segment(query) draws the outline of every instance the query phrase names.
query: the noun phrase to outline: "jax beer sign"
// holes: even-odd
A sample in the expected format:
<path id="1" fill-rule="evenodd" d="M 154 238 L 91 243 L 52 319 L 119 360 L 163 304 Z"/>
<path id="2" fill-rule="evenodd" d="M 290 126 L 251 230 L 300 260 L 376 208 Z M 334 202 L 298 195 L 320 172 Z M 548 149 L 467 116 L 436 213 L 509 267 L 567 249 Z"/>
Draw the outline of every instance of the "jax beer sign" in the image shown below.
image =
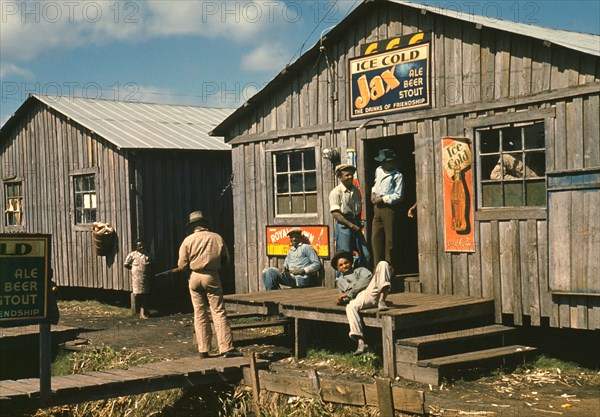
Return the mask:
<path id="1" fill-rule="evenodd" d="M 290 247 L 290 240 L 287 234 L 293 227 L 299 227 L 302 229 L 305 242 L 313 246 L 319 257 L 328 258 L 330 254 L 329 249 L 329 228 L 325 225 L 313 226 L 266 226 L 267 252 L 267 256 L 286 256 Z"/>
<path id="2" fill-rule="evenodd" d="M 473 222 L 474 224 L 473 195 L 473 181 L 471 145 L 469 138 L 457 138 L 443 137 L 442 146 L 444 209 L 445 250 L 449 252 L 475 252 L 475 247 Z"/>
<path id="3" fill-rule="evenodd" d="M 0 324 L 27 323 L 38 323 L 44 321 L 48 318 L 48 305 L 49 283 L 48 275 L 50 268 L 50 235 L 34 234 L 1 234 L 0 239 Z"/>
<path id="4" fill-rule="evenodd" d="M 406 46 L 354 58 L 349 61 L 351 83 L 350 88 L 350 115 L 351 119 L 385 115 L 398 112 L 419 109 L 431 106 L 429 81 L 430 53 L 430 42 Z"/>

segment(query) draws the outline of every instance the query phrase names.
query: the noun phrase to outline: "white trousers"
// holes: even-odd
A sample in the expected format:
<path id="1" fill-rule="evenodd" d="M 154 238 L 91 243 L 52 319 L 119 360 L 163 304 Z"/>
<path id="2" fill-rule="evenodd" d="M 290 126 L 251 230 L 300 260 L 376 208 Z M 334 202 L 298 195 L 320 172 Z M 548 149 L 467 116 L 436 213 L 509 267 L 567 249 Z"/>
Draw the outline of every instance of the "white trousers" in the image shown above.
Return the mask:
<path id="1" fill-rule="evenodd" d="M 350 301 L 346 308 L 346 313 L 350 328 L 349 334 L 351 338 L 356 337 L 363 337 L 363 331 L 359 311 L 362 309 L 377 307 L 381 291 L 390 285 L 390 277 L 391 273 L 389 263 L 385 261 L 380 261 L 377 265 L 375 271 L 367 288 L 359 293 L 356 298 Z"/>

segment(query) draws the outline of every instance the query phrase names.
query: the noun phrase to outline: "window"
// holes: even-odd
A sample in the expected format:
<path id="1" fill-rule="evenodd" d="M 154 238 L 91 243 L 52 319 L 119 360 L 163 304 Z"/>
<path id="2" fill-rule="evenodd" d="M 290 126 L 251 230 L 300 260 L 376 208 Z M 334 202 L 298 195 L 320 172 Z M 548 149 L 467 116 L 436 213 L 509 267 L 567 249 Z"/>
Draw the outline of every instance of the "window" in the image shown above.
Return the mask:
<path id="1" fill-rule="evenodd" d="M 75 224 L 90 224 L 96 221 L 97 204 L 96 199 L 95 174 L 89 175 L 74 176 L 75 217 Z"/>
<path id="2" fill-rule="evenodd" d="M 5 183 L 5 195 L 6 199 L 5 204 L 5 226 L 23 226 L 23 182 L 13 182 L 11 183 Z"/>
<path id="3" fill-rule="evenodd" d="M 317 213 L 317 193 L 316 172 L 315 153 L 314 149 L 307 150 L 277 153 L 273 155 L 275 182 L 275 193 L 276 215 L 284 215 Z"/>
<path id="4" fill-rule="evenodd" d="M 480 183 L 479 192 L 479 208 L 498 207 L 546 206 L 545 157 L 545 147 L 544 122 L 535 123 L 523 123 L 477 130 L 477 151 Z"/>

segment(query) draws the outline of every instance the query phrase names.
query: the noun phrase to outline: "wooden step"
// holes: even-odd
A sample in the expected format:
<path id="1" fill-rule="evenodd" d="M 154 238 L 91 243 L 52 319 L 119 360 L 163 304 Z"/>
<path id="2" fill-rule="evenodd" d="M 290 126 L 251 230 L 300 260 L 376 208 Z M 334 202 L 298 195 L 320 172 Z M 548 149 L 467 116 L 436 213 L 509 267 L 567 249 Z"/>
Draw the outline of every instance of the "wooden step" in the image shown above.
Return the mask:
<path id="1" fill-rule="evenodd" d="M 443 353 L 447 354 L 456 354 L 479 349 L 486 349 L 503 346 L 506 344 L 505 336 L 515 332 L 514 328 L 496 324 L 485 326 L 472 328 L 400 339 L 396 340 L 396 357 L 398 362 L 412 363 L 416 363 L 421 360 L 438 356 Z"/>
<path id="2" fill-rule="evenodd" d="M 536 352 L 536 348 L 518 345 L 514 345 L 504 347 L 484 350 L 441 357 L 422 360 L 416 364 L 412 363 L 396 363 L 396 375 L 414 381 L 426 384 L 437 385 L 441 383 L 442 376 L 448 376 L 450 369 L 458 372 L 467 368 L 490 361 L 506 359 L 515 359 L 520 358 L 524 360 L 526 356 Z"/>
<path id="3" fill-rule="evenodd" d="M 403 339 L 399 339 L 395 342 L 398 344 L 417 347 L 428 344 L 446 343 L 449 342 L 489 336 L 509 333 L 515 331 L 515 328 L 497 324 L 496 325 L 492 325 L 466 329 L 461 330 L 408 338 Z"/>
<path id="4" fill-rule="evenodd" d="M 512 345 L 496 348 L 470 352 L 448 356 L 422 360 L 417 363 L 418 366 L 425 367 L 438 368 L 452 366 L 457 366 L 497 359 L 528 354 L 538 350 L 534 348 L 521 345 Z"/>
<path id="5" fill-rule="evenodd" d="M 280 319 L 276 320 L 269 320 L 253 322 L 233 324 L 230 325 L 231 330 L 240 330 L 247 329 L 260 328 L 280 326 L 286 326 L 290 324 L 290 320 L 286 319 Z"/>

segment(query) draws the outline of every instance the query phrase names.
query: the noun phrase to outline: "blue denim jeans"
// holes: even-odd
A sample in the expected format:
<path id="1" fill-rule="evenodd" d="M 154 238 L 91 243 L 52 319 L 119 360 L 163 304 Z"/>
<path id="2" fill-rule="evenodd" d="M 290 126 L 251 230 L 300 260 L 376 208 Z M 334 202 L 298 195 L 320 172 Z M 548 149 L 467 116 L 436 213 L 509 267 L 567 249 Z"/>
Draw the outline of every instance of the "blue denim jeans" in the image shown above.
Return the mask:
<path id="1" fill-rule="evenodd" d="M 294 288 L 299 287 L 308 287 L 317 285 L 317 274 L 313 273 L 308 275 L 293 275 L 288 272 L 282 273 L 279 269 L 271 267 L 264 270 L 262 273 L 263 282 L 265 290 L 270 290 L 281 289 L 280 284 Z"/>
<path id="2" fill-rule="evenodd" d="M 342 250 L 351 252 L 355 251 L 359 253 L 359 258 L 355 262 L 354 267 L 363 267 L 370 268 L 371 259 L 371 255 L 367 245 L 366 239 L 362 233 L 356 233 L 343 224 L 336 222 L 335 226 L 334 235 L 336 251 L 342 251 Z M 354 222 L 357 226 L 361 225 Z"/>

